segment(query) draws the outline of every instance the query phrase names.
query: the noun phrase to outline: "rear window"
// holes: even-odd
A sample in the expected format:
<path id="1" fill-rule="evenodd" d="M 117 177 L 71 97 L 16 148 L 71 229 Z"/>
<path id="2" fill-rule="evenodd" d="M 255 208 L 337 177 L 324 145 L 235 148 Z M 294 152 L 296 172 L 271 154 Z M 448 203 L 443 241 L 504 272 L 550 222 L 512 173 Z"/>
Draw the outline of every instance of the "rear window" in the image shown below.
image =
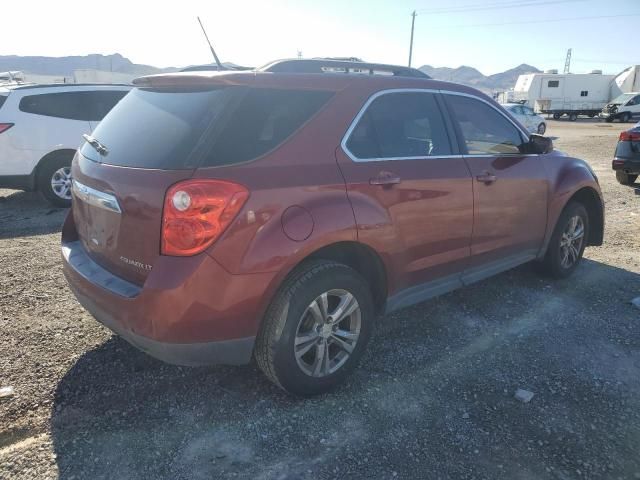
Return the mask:
<path id="1" fill-rule="evenodd" d="M 19 108 L 23 112 L 27 113 L 79 121 L 99 121 L 129 92 L 125 91 L 114 91 L 103 90 L 99 91 L 88 91 L 68 92 L 48 93 L 24 96 L 20 101 Z"/>
<path id="2" fill-rule="evenodd" d="M 94 160 L 114 165 L 141 168 L 176 169 L 226 165 L 252 160 L 276 148 L 312 116 L 333 95 L 327 92 L 313 91 L 266 89 L 252 89 L 245 87 L 223 87 L 197 91 L 154 89 L 135 89 L 113 109 L 92 134 L 110 152 L 102 157 L 87 143 L 80 149 L 83 155 Z"/>

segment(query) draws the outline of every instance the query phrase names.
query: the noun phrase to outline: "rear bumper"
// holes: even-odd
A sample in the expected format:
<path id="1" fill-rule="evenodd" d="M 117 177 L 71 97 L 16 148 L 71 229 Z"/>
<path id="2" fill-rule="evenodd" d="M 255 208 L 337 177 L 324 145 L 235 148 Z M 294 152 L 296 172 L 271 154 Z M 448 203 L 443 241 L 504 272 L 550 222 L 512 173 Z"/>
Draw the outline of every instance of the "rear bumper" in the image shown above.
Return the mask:
<path id="1" fill-rule="evenodd" d="M 184 258 L 159 256 L 143 286 L 132 284 L 112 274 L 90 259 L 80 241 L 68 233 L 73 229 L 68 220 L 63 228 L 62 256 L 63 260 L 63 271 L 71 289 L 81 304 L 101 323 L 138 348 L 159 359 L 169 363 L 183 365 L 244 364 L 250 361 L 265 302 L 264 295 L 274 274 L 232 275 L 206 254 Z"/>
<path id="2" fill-rule="evenodd" d="M 618 171 L 624 171 L 625 173 L 636 174 L 640 174 L 640 159 L 632 159 L 615 157 L 612 163 L 612 169 Z"/>

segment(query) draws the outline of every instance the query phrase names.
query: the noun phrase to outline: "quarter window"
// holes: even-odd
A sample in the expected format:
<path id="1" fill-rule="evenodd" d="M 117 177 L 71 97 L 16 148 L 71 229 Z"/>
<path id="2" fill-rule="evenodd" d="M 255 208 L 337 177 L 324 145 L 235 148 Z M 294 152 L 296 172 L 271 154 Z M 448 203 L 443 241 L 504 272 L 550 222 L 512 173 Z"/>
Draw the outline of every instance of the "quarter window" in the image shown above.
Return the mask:
<path id="1" fill-rule="evenodd" d="M 118 101 L 126 95 L 127 91 L 108 91 L 89 91 L 48 93 L 24 96 L 20 101 L 19 108 L 22 112 L 46 116 L 83 121 L 100 121 Z"/>
<path id="2" fill-rule="evenodd" d="M 372 102 L 361 117 L 347 141 L 346 146 L 352 155 L 359 159 L 383 159 L 438 156 L 451 154 L 450 144 L 439 107 L 433 94 L 425 92 L 400 92 L 381 95 Z"/>
<path id="3" fill-rule="evenodd" d="M 488 154 L 494 155 L 505 154 L 519 154 L 524 141 L 520 131 L 506 117 L 487 104 L 477 99 L 456 95 L 447 95 L 447 99 L 462 134 L 467 151 L 469 155 Z"/>

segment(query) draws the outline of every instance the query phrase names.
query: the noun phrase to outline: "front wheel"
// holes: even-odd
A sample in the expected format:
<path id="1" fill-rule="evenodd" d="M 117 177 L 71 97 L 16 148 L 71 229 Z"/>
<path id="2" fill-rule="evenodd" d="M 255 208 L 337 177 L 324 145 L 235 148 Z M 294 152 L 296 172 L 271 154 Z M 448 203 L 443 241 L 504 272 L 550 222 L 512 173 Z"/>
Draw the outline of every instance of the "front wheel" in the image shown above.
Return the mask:
<path id="1" fill-rule="evenodd" d="M 258 365 L 269 379 L 289 393 L 302 396 L 309 396 L 328 392 L 340 385 L 356 366 L 365 349 L 371 334 L 375 317 L 374 303 L 367 283 L 356 271 L 345 265 L 330 261 L 319 260 L 304 264 L 296 270 L 282 286 L 268 310 L 256 341 L 255 356 Z"/>
<path id="2" fill-rule="evenodd" d="M 546 124 L 544 123 L 540 123 L 537 128 L 537 133 L 540 135 L 544 135 L 544 134 L 546 131 Z"/>
<path id="3" fill-rule="evenodd" d="M 566 278 L 576 269 L 583 255 L 589 232 L 589 218 L 585 208 L 581 203 L 571 202 L 564 210 L 560 216 L 547 248 L 547 252 L 541 266 L 544 273 L 556 278 Z"/>
<path id="4" fill-rule="evenodd" d="M 56 206 L 67 208 L 71 206 L 71 158 L 58 157 L 48 160 L 39 170 L 37 180 L 37 188 L 48 201 Z"/>
<path id="5" fill-rule="evenodd" d="M 631 185 L 635 182 L 639 175 L 635 174 L 628 174 L 622 171 L 616 171 L 616 178 L 619 183 L 623 185 Z"/>

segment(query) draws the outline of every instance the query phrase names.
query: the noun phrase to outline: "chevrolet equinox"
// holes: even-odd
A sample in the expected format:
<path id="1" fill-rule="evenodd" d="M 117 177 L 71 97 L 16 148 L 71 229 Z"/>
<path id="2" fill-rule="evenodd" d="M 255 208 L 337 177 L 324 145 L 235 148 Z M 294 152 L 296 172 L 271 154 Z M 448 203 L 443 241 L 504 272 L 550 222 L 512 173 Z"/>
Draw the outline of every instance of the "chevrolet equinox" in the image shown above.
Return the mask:
<path id="1" fill-rule="evenodd" d="M 532 134 L 491 98 L 470 87 L 433 80 L 419 71 L 403 67 L 332 60 L 294 60 L 276 62 L 249 72 L 192 72 L 142 77 L 97 127 L 72 162 L 72 208 L 62 229 L 63 272 L 79 301 L 96 319 L 138 348 L 166 362 L 183 365 L 244 364 L 254 359 L 269 379 L 290 393 L 309 396 L 327 391 L 342 383 L 363 355 L 377 316 L 417 303 L 534 260 L 548 275 L 563 278 L 574 272 L 587 245 L 602 245 L 604 224 L 603 203 L 597 177 L 584 161 L 556 152 L 548 138 Z"/>

